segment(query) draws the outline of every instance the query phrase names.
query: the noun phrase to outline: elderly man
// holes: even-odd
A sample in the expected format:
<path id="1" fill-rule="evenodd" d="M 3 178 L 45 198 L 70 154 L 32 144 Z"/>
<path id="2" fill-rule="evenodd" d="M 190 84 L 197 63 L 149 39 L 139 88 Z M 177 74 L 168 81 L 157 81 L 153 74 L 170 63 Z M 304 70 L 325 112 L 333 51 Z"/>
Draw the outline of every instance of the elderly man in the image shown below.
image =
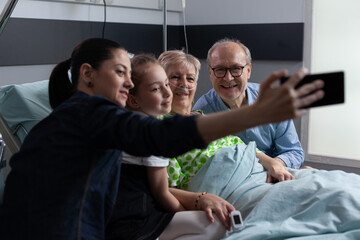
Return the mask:
<path id="1" fill-rule="evenodd" d="M 253 104 L 258 96 L 259 84 L 253 83 L 247 83 L 251 75 L 251 55 L 249 49 L 238 40 L 226 39 L 222 39 L 214 44 L 208 52 L 207 60 L 208 62 L 208 70 L 213 87 L 210 91 L 201 97 L 193 107 L 197 110 L 202 110 L 206 113 L 217 112 L 245 106 Z M 304 160 L 304 153 L 300 143 L 292 120 L 274 124 L 269 124 L 252 128 L 237 134 L 246 144 L 252 141 L 256 142 L 258 148 L 275 160 L 280 162 L 285 166 L 293 168 L 300 168 Z"/>

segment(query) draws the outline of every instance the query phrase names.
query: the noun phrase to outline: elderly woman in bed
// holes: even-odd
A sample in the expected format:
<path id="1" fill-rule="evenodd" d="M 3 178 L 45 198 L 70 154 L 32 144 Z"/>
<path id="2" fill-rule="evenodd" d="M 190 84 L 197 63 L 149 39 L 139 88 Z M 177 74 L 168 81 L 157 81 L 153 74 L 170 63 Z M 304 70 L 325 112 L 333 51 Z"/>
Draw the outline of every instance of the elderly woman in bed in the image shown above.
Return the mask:
<path id="1" fill-rule="evenodd" d="M 200 67 L 200 62 L 196 57 L 179 50 L 173 50 L 162 53 L 159 57 L 159 61 L 166 71 L 169 81 L 170 87 L 173 93 L 173 98 L 171 111 L 171 115 L 176 114 L 187 115 L 202 114 L 202 112 L 196 111 L 192 111 L 192 105 L 196 90 Z M 237 144 L 244 144 L 242 140 L 236 136 L 227 136 L 210 143 L 207 149 L 195 149 L 187 153 L 172 159 L 169 166 L 169 180 L 172 186 L 179 186 L 186 189 L 191 179 L 206 162 L 210 158 L 214 156 L 217 151 L 223 148 Z M 260 162 L 268 172 L 268 177 L 267 182 L 274 182 L 294 179 L 294 177 L 280 164 L 269 157 L 261 151 L 257 149 L 257 156 Z"/>

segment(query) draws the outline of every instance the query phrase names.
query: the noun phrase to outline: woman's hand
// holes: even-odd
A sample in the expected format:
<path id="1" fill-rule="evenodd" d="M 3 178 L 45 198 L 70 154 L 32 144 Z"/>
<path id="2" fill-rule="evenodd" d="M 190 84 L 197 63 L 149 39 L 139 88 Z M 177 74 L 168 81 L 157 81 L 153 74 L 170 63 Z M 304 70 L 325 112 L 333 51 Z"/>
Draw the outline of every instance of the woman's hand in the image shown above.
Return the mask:
<path id="1" fill-rule="evenodd" d="M 235 210 L 234 206 L 233 206 L 228 202 L 220 197 L 216 195 L 212 194 L 208 194 L 202 195 L 200 199 L 198 201 L 198 208 L 206 212 L 208 219 L 212 222 L 214 222 L 214 218 L 213 213 L 215 213 L 223 225 L 230 231 L 231 225 L 229 213 Z"/>
<path id="2" fill-rule="evenodd" d="M 210 193 L 203 195 L 200 193 L 191 192 L 179 189 L 173 188 L 169 188 L 169 190 L 179 201 L 187 210 L 201 210 L 205 211 L 208 218 L 211 222 L 215 221 L 213 213 L 215 213 L 223 225 L 229 230 L 231 225 L 230 220 L 229 213 L 235 209 L 230 203 L 218 196 Z M 199 198 L 200 194 L 202 196 Z M 196 206 L 195 205 L 196 202 Z"/>
<path id="3" fill-rule="evenodd" d="M 304 107 L 322 98 L 325 94 L 321 89 L 324 85 L 323 80 L 316 80 L 311 83 L 305 84 L 299 88 L 295 89 L 295 87 L 303 78 L 306 74 L 307 70 L 303 68 L 298 71 L 279 87 L 274 86 L 276 81 L 287 75 L 286 70 L 274 72 L 265 80 L 261 84 L 258 97 L 254 104 L 230 111 L 219 112 L 197 117 L 197 128 L 202 139 L 207 143 L 219 138 L 257 126 L 270 123 L 274 123 L 302 116 L 308 112 Z"/>
<path id="4" fill-rule="evenodd" d="M 255 104 L 262 109 L 264 118 L 272 119 L 271 122 L 277 122 L 292 118 L 299 117 L 307 113 L 308 110 L 302 108 L 320 99 L 324 96 L 324 92 L 320 89 L 324 86 L 324 82 L 321 80 L 317 80 L 311 83 L 306 84 L 296 90 L 295 87 L 303 78 L 307 74 L 307 70 L 305 68 L 301 68 L 283 84 L 277 88 L 272 85 L 282 77 L 286 76 L 287 72 L 286 70 L 273 72 L 268 78 L 261 83 L 258 99 Z"/>

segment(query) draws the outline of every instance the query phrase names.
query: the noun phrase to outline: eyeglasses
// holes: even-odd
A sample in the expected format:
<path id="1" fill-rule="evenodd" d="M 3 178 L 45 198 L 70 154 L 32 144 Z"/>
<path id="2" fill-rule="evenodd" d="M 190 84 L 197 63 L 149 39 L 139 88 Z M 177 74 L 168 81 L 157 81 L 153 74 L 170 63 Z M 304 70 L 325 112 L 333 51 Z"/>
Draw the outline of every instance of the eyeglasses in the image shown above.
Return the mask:
<path id="1" fill-rule="evenodd" d="M 226 75 L 228 70 L 229 70 L 232 77 L 240 77 L 242 75 L 243 71 L 243 69 L 249 64 L 247 64 L 243 66 L 237 66 L 229 68 L 220 67 L 212 68 L 209 64 L 209 67 L 213 70 L 214 74 L 217 78 L 222 78 Z"/>

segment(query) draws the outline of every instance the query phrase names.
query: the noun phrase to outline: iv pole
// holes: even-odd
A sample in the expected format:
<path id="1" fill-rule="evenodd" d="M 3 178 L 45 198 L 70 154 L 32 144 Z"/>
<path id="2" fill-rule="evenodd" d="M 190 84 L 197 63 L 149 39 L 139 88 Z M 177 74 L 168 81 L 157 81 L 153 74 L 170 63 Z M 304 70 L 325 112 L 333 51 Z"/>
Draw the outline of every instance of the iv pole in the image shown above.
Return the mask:
<path id="1" fill-rule="evenodd" d="M 163 0 L 163 51 L 167 51 L 167 8 L 166 4 L 167 0 Z"/>
<path id="2" fill-rule="evenodd" d="M 7 4 L 5 5 L 4 9 L 1 14 L 0 25 L 0 36 L 5 26 L 13 11 L 18 1 L 19 0 L 8 0 Z"/>

